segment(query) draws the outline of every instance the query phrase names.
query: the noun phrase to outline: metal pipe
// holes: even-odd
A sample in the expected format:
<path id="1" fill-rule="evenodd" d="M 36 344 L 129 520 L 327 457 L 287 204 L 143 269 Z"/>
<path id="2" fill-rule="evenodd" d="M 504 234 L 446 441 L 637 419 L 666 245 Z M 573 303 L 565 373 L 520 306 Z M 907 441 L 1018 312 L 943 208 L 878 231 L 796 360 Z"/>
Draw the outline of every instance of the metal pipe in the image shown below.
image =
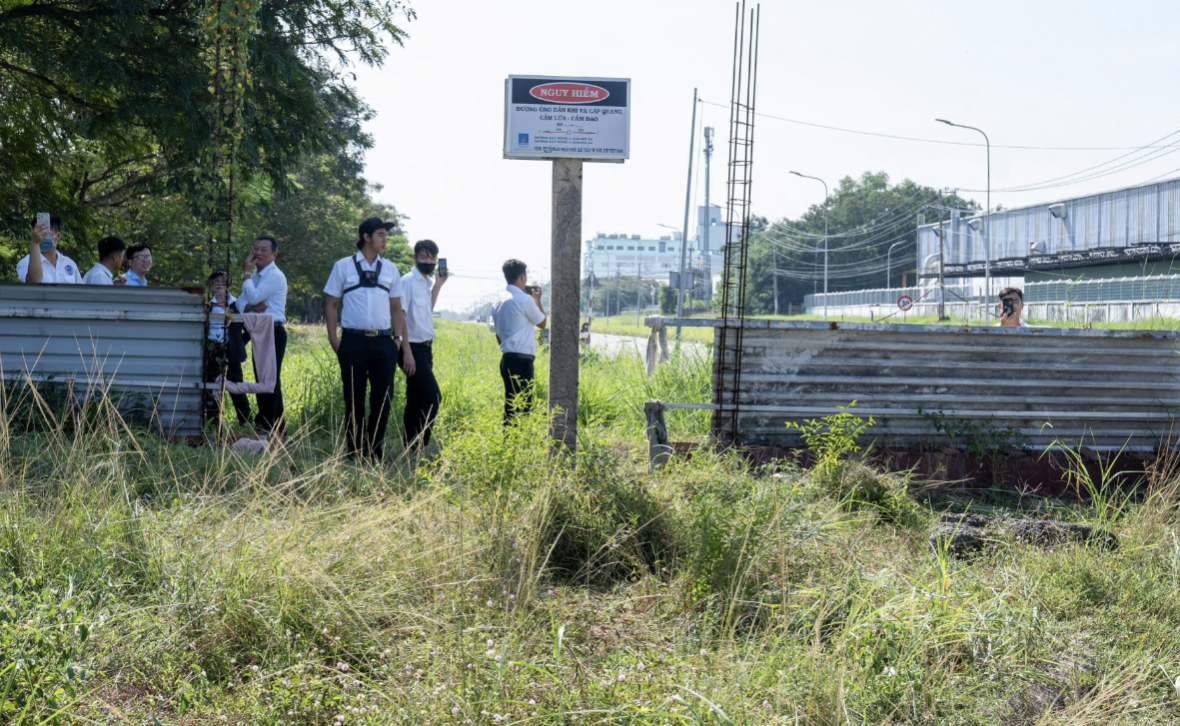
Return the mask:
<path id="1" fill-rule="evenodd" d="M 693 157 L 695 137 L 695 124 L 697 105 L 697 89 L 694 87 L 694 93 L 690 139 L 689 159 L 686 189 L 686 196 L 683 229 L 683 236 L 681 242 L 681 251 L 679 268 L 678 291 L 677 317 L 682 319 L 684 312 L 684 281 L 691 199 Z M 676 341 L 678 345 L 681 338 L 681 325 L 676 326 Z"/>
<path id="2" fill-rule="evenodd" d="M 886 288 L 891 290 L 891 253 L 893 248 L 906 242 L 906 240 L 900 240 L 890 245 L 887 251 L 887 283 Z"/>
<path id="3" fill-rule="evenodd" d="M 818 177 L 808 175 L 795 171 L 789 172 L 794 175 L 818 181 L 824 186 L 825 191 L 824 214 L 825 225 L 824 240 L 824 287 L 823 292 L 825 297 L 824 302 L 824 320 L 828 321 L 828 306 L 827 302 L 828 286 L 828 262 L 829 258 L 828 241 L 828 218 L 829 196 L 828 186 L 824 180 Z"/>

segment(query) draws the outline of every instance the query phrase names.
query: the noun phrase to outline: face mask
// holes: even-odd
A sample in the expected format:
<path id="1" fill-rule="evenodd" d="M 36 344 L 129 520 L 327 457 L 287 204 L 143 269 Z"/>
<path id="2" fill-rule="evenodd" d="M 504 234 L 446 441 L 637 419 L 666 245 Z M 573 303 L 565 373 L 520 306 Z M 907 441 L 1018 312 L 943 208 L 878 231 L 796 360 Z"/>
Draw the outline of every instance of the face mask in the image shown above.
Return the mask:
<path id="1" fill-rule="evenodd" d="M 55 244 L 52 235 L 48 235 L 40 240 L 39 245 L 41 253 L 47 253 L 55 248 Z"/>
<path id="2" fill-rule="evenodd" d="M 427 276 L 431 275 L 434 271 L 436 266 L 435 263 L 425 263 L 419 262 L 417 264 L 417 268 L 423 275 Z"/>

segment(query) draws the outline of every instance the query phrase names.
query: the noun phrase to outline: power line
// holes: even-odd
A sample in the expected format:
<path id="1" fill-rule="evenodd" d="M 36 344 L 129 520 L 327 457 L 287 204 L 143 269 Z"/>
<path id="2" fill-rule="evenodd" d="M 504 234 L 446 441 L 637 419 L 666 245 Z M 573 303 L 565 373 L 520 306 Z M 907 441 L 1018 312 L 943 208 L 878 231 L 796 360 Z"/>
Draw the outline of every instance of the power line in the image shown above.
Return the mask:
<path id="1" fill-rule="evenodd" d="M 793 124 L 852 134 L 896 140 L 953 146 L 984 147 L 985 144 L 975 142 L 953 141 L 931 138 L 908 136 L 861 130 L 806 121 L 759 112 L 755 112 L 756 116 Z M 1044 146 L 991 144 L 992 148 L 1000 148 L 1022 150 L 1066 151 L 1102 151 L 1137 150 L 1144 147 L 1132 146 Z M 724 108 L 729 106 L 700 99 L 701 103 Z"/>

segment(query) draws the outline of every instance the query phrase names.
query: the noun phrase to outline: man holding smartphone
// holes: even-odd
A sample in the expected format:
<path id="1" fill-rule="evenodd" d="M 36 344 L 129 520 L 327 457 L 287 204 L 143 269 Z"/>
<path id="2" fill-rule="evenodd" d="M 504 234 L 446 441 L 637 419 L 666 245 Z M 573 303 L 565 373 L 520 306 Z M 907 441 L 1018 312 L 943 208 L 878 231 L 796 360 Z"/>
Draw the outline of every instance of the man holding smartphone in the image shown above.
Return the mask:
<path id="1" fill-rule="evenodd" d="M 433 372 L 433 310 L 442 287 L 448 280 L 444 260 L 438 260 L 438 245 L 429 239 L 416 242 L 414 249 L 415 267 L 401 277 L 402 303 L 406 318 L 406 337 L 409 350 L 403 357 L 403 371 L 406 375 L 406 402 L 403 419 L 404 441 L 408 449 L 412 443 L 424 448 L 431 440 L 432 425 L 441 404 L 441 392 Z"/>
<path id="2" fill-rule="evenodd" d="M 39 212 L 34 222 L 28 255 L 19 260 L 16 266 L 17 275 L 21 282 L 32 284 L 83 284 L 83 279 L 77 264 L 72 260 L 57 250 L 57 245 L 61 238 L 61 221 L 57 216 Z"/>
<path id="3" fill-rule="evenodd" d="M 500 371 L 505 388 L 505 402 L 504 420 L 507 425 L 517 413 L 530 410 L 536 346 L 534 327 L 541 329 L 546 328 L 547 318 L 542 306 L 540 287 L 527 287 L 527 265 L 519 260 L 510 258 L 501 267 L 507 283 L 506 295 L 494 304 L 492 314 L 496 336 L 502 352 Z"/>
<path id="4" fill-rule="evenodd" d="M 1023 295 L 1020 289 L 1013 287 L 1003 288 L 999 294 L 999 302 L 996 308 L 1000 318 L 999 327 L 1030 327 L 1021 318 L 1023 307 Z"/>

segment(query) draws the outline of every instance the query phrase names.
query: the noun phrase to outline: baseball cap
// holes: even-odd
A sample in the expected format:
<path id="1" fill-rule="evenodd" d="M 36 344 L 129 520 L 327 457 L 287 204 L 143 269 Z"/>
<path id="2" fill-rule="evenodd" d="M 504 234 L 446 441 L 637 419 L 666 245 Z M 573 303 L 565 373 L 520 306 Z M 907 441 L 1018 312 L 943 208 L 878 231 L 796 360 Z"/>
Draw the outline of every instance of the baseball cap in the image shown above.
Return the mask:
<path id="1" fill-rule="evenodd" d="M 383 228 L 389 231 L 395 226 L 395 222 L 385 222 L 379 217 L 370 217 L 362 222 L 359 227 L 359 233 L 357 247 L 360 250 L 363 246 L 364 235 L 373 233 L 378 229 Z"/>

